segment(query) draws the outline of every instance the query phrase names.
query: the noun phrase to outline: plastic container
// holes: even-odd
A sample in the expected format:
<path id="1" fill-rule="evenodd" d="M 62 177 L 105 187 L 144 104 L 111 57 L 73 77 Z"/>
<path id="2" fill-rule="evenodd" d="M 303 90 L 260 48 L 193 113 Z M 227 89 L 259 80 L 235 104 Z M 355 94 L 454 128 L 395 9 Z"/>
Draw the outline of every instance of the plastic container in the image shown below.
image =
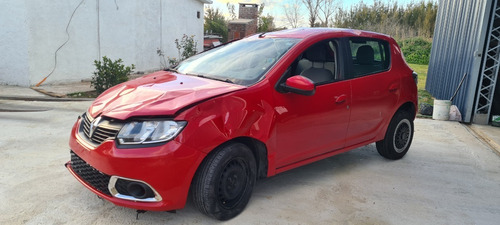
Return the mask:
<path id="1" fill-rule="evenodd" d="M 449 117 L 451 102 L 450 100 L 439 100 L 435 99 L 434 102 L 434 106 L 432 118 L 436 120 L 449 120 Z"/>

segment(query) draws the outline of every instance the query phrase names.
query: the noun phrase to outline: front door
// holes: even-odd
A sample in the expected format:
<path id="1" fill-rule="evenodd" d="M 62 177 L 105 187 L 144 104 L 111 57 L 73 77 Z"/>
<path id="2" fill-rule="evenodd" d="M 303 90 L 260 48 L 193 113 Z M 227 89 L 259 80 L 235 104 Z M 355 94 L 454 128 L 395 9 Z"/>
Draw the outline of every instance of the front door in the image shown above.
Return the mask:
<path id="1" fill-rule="evenodd" d="M 350 117 L 351 87 L 350 81 L 341 79 L 341 70 L 337 67 L 338 50 L 336 42 L 330 41 L 323 41 L 308 48 L 295 62 L 289 69 L 289 74 L 283 76 L 301 75 L 313 81 L 316 87 L 315 94 L 308 96 L 292 93 L 279 93 L 277 90 L 274 94 L 276 117 L 276 163 L 277 169 L 312 157 L 345 147 L 345 140 Z"/>

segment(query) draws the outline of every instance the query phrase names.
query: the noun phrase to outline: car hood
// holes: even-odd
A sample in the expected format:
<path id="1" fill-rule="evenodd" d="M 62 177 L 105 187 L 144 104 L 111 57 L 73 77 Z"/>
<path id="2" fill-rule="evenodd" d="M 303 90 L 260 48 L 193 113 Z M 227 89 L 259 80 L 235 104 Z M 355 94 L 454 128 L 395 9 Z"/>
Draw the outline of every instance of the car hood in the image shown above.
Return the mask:
<path id="1" fill-rule="evenodd" d="M 120 84 L 109 89 L 102 94 L 93 102 L 88 111 L 92 117 L 105 116 L 123 120 L 131 117 L 140 116 L 167 116 L 174 115 L 181 109 L 201 101 L 217 96 L 246 88 L 247 87 L 234 84 L 192 76 L 178 74 L 165 71 L 160 71 L 137 79 Z"/>

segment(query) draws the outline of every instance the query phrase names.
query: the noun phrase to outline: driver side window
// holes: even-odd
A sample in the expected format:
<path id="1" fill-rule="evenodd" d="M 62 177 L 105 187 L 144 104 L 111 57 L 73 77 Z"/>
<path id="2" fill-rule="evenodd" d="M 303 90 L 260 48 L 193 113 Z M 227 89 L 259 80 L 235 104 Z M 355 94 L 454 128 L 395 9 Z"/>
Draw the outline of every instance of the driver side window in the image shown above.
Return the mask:
<path id="1" fill-rule="evenodd" d="M 331 41 L 323 41 L 315 44 L 310 47 L 303 52 L 295 62 L 292 66 L 292 73 L 295 75 L 301 75 L 313 81 L 314 84 L 317 85 L 325 84 L 334 82 L 340 79 L 338 71 L 338 50 L 337 45 L 335 41 L 329 40 Z"/>

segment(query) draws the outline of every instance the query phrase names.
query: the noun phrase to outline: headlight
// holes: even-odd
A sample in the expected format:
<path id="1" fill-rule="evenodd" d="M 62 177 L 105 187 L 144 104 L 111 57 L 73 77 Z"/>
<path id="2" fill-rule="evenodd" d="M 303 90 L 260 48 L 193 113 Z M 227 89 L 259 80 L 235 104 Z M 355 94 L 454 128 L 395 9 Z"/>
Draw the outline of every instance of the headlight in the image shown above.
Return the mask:
<path id="1" fill-rule="evenodd" d="M 138 121 L 130 122 L 124 125 L 118 134 L 117 138 L 120 144 L 149 144 L 169 141 L 177 136 L 187 123 L 184 121 L 173 121 L 169 120 L 167 121 Z"/>

